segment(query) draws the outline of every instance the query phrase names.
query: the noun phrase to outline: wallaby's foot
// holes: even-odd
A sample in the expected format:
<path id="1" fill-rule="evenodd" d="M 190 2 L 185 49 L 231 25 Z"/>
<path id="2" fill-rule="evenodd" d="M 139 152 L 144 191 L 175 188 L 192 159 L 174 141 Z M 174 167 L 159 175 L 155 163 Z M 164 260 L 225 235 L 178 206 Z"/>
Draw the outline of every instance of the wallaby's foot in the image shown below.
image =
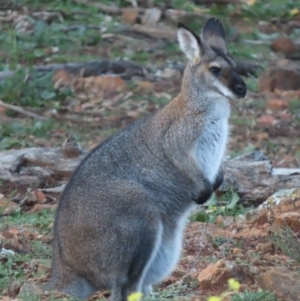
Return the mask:
<path id="1" fill-rule="evenodd" d="M 193 201 L 198 204 L 200 205 L 205 203 L 211 196 L 213 192 L 213 187 L 212 185 L 207 178 L 203 178 L 203 186 L 199 193 L 198 193 L 197 197 L 193 198 Z"/>
<path id="2" fill-rule="evenodd" d="M 55 260 L 52 269 L 51 279 L 49 284 L 47 286 L 46 290 L 54 290 L 59 291 L 72 296 L 80 300 L 84 300 L 88 298 L 92 295 L 97 291 L 93 285 L 87 280 L 85 278 L 78 275 L 63 262 L 61 260 L 59 255 L 55 254 Z"/>
<path id="3" fill-rule="evenodd" d="M 222 185 L 224 178 L 222 166 L 219 170 L 219 171 L 215 180 L 215 182 L 213 186 L 213 190 L 215 191 L 217 189 Z"/>
<path id="4" fill-rule="evenodd" d="M 60 283 L 54 280 L 48 287 L 52 290 L 56 290 L 72 296 L 80 300 L 84 300 L 88 298 L 92 295 L 97 291 L 85 278 L 78 276 L 74 276 L 72 280 L 67 282 L 66 283 L 66 279 Z"/>

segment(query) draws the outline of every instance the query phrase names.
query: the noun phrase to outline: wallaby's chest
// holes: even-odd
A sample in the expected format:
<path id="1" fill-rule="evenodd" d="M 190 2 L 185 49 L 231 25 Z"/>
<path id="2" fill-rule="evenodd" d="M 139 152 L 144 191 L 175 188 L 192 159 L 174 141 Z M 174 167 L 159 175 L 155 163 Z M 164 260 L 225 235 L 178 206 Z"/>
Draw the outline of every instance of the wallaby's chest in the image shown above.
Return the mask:
<path id="1" fill-rule="evenodd" d="M 220 167 L 221 162 L 225 152 L 228 138 L 228 120 L 225 116 L 224 118 L 213 121 L 206 124 L 204 129 L 201 134 L 196 141 L 194 148 L 192 151 L 193 156 L 197 164 L 211 182 L 214 181 Z"/>

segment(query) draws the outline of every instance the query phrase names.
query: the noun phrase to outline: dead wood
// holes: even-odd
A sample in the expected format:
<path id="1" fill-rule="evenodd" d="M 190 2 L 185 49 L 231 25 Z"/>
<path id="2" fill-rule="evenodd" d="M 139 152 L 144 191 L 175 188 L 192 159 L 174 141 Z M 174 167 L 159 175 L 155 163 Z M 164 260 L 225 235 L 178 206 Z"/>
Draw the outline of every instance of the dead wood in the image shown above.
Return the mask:
<path id="1" fill-rule="evenodd" d="M 66 179 L 74 170 L 85 156 L 85 152 L 81 152 L 78 157 L 70 157 L 64 154 L 63 148 L 28 148 L 26 149 L 4 151 L 0 153 L 0 180 L 11 182 L 15 184 L 26 185 L 33 185 L 36 187 L 44 187 L 42 186 L 52 184 L 58 181 L 66 181 Z"/>
<path id="2" fill-rule="evenodd" d="M 281 189 L 288 189 L 298 187 L 300 187 L 300 169 L 288 168 L 274 168 L 271 161 L 270 161 L 259 151 L 227 161 L 224 164 L 225 178 L 223 183 L 219 190 L 221 192 L 225 192 L 231 189 L 237 192 L 243 201 L 248 201 L 252 203 L 260 203 L 267 199 L 271 195 L 275 192 Z"/>
<path id="3" fill-rule="evenodd" d="M 176 40 L 176 32 L 175 28 L 165 25 L 150 26 L 146 25 L 139 24 L 135 24 L 131 26 L 127 26 L 125 25 L 115 31 L 115 33 L 132 33 L 141 34 L 151 38 L 157 39 L 161 39 Z"/>
<path id="4" fill-rule="evenodd" d="M 248 62 L 244 61 L 246 62 L 237 62 L 236 69 L 237 73 L 238 73 L 243 76 L 256 75 L 257 75 L 257 71 L 258 72 L 264 69 L 263 68 L 261 65 L 252 62 Z"/>
<path id="5" fill-rule="evenodd" d="M 98 2 L 88 2 L 88 4 L 86 0 L 76 0 L 74 1 L 80 4 L 87 4 L 90 6 L 92 6 L 98 9 L 102 12 L 108 14 L 116 15 L 121 14 L 128 8 L 122 8 L 115 5 L 108 5 L 102 4 Z M 141 7 L 135 7 L 136 10 L 141 13 L 145 12 L 146 9 Z"/>
<path id="6" fill-rule="evenodd" d="M 46 118 L 40 115 L 38 115 L 32 112 L 26 110 L 18 106 L 13 105 L 5 103 L 0 100 L 0 107 L 3 107 L 19 113 L 24 115 L 30 117 L 40 120 L 45 120 Z"/>
<path id="7" fill-rule="evenodd" d="M 103 74 L 116 74 L 125 79 L 130 79 L 134 76 L 138 76 L 145 77 L 146 71 L 143 67 L 131 62 L 122 60 L 116 60 L 112 61 L 106 60 L 99 61 L 94 61 L 79 63 L 74 63 L 54 64 L 35 66 L 33 68 L 34 72 L 29 76 L 33 78 L 36 71 L 39 74 L 44 74 L 50 72 L 54 72 L 60 70 L 65 70 L 69 73 L 86 77 L 93 76 L 97 76 Z M 6 79 L 4 78 L 13 77 L 14 73 L 13 71 L 7 71 L 3 72 L 0 72 L 0 81 Z"/>
<path id="8" fill-rule="evenodd" d="M 74 152 L 72 152 L 72 157 L 65 154 L 65 142 L 63 147 L 55 148 L 32 148 L 17 150 L 13 150 L 0 152 L 0 180 L 22 185 L 33 185 L 37 188 L 42 188 L 55 183 L 60 185 L 64 185 L 71 174 L 85 156 L 86 152 L 82 151 L 75 153 L 79 156 L 73 156 Z M 281 189 L 287 189 L 296 187 L 300 187 L 300 169 L 284 168 L 273 168 L 272 162 L 265 157 L 261 152 L 257 151 L 256 152 L 232 159 L 224 162 L 224 181 L 222 185 L 219 189 L 219 193 L 224 193 L 230 189 L 234 189 L 238 194 L 242 201 L 254 203 L 258 204 L 262 202 L 275 192 Z M 72 148 L 77 146 L 75 142 L 68 137 L 67 143 L 72 144 Z M 62 191 L 60 186 L 59 191 Z"/>

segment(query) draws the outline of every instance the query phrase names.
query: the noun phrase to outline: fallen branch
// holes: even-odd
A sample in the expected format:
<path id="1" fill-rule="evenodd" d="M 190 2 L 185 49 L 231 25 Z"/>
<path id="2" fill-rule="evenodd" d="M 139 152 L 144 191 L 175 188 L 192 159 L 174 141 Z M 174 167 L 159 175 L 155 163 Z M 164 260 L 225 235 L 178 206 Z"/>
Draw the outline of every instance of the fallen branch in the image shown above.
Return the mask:
<path id="1" fill-rule="evenodd" d="M 237 73 L 238 73 L 243 76 L 256 75 L 258 71 L 262 71 L 263 69 L 263 68 L 260 64 L 249 62 L 237 62 L 236 69 Z"/>
<path id="2" fill-rule="evenodd" d="M 61 185 L 65 185 L 68 178 L 85 156 L 86 152 L 79 151 L 77 157 L 73 156 L 76 152 L 72 152 L 72 157 L 66 155 L 65 142 L 63 148 L 33 148 L 0 152 L 0 180 L 9 182 L 13 184 L 28 185 L 33 185 L 37 188 L 43 188 L 48 185 L 55 183 Z M 259 204 L 265 200 L 271 195 L 278 190 L 300 187 L 300 169 L 286 168 L 273 168 L 271 161 L 270 161 L 259 151 L 224 162 L 224 181 L 219 190 L 220 194 L 232 189 L 238 193 L 242 201 Z M 62 192 L 63 186 L 54 189 L 52 188 L 44 191 Z M 68 146 L 75 147 L 75 143 L 68 138 Z"/>
<path id="3" fill-rule="evenodd" d="M 177 34 L 175 28 L 169 26 L 163 25 L 151 26 L 139 24 L 135 24 L 131 26 L 125 26 L 125 25 L 115 31 L 115 33 L 133 33 L 142 34 L 155 39 L 161 39 L 176 40 L 176 36 Z"/>
<path id="4" fill-rule="evenodd" d="M 41 120 L 45 120 L 46 118 L 42 116 L 36 114 L 29 111 L 25 110 L 22 108 L 18 106 L 13 105 L 5 103 L 0 100 L 0 106 L 14 111 L 27 116 L 37 119 Z"/>
<path id="5" fill-rule="evenodd" d="M 272 162 L 264 156 L 259 151 L 231 160 L 224 162 L 225 177 L 224 181 L 218 192 L 225 192 L 231 189 L 237 192 L 243 201 L 256 202 L 260 203 L 267 199 L 272 194 L 281 189 L 288 189 L 298 187 L 300 187 L 300 169 L 290 168 L 273 168 Z"/>
<path id="6" fill-rule="evenodd" d="M 145 77 L 146 72 L 145 68 L 135 63 L 127 61 L 121 60 L 110 61 L 108 60 L 102 60 L 100 61 L 94 61 L 79 63 L 71 63 L 55 64 L 34 66 L 33 68 L 34 72 L 32 77 L 34 78 L 34 73 L 43 74 L 50 72 L 54 72 L 60 70 L 65 70 L 69 73 L 76 75 L 80 75 L 84 77 L 95 76 L 103 74 L 116 74 L 125 79 L 131 79 L 132 76 L 138 76 Z M 8 77 L 13 77 L 14 73 L 13 71 L 6 71 L 4 72 L 0 72 L 0 81 Z M 30 78 L 32 74 L 28 77 Z"/>
<path id="7" fill-rule="evenodd" d="M 95 8 L 96 8 L 103 12 L 103 13 L 116 15 L 121 14 L 126 10 L 129 8 L 124 8 L 118 7 L 114 5 L 106 5 L 96 2 L 98 3 L 92 2 L 88 2 L 88 4 L 86 0 L 73 0 L 77 3 L 92 6 Z M 138 7 L 133 8 L 135 9 L 139 12 L 142 13 L 147 9 L 139 7 Z"/>

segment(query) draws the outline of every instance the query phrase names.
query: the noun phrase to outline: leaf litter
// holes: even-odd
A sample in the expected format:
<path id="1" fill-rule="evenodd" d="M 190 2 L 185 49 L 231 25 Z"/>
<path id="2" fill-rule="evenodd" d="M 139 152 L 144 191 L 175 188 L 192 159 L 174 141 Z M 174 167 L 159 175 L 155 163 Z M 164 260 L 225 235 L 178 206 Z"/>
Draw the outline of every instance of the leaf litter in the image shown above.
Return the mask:
<path id="1" fill-rule="evenodd" d="M 74 74 L 64 67 L 51 73 L 51 79 L 39 95 L 43 102 L 27 103 L 24 107 L 22 100 L 27 92 L 21 86 L 17 97 L 8 98 L 11 91 L 0 93 L 1 99 L 54 121 L 42 129 L 42 134 L 32 130 L 32 121 L 22 113 L 0 108 L 0 131 L 6 148 L 33 146 L 59 146 L 71 128 L 84 147 L 90 149 L 111 134 L 168 102 L 180 89 L 181 70 L 176 63 L 183 59 L 174 41 L 160 40 L 167 37 L 174 38 L 174 23 L 188 15 L 194 28 L 203 22 L 203 12 L 217 13 L 218 6 L 191 5 L 192 11 L 188 12 L 172 2 L 177 12 L 165 11 L 160 5 L 149 7 L 137 0 L 137 7 L 132 7 L 130 3 L 117 14 L 110 16 L 95 4 L 88 8 L 82 3 L 74 9 L 67 5 L 55 10 L 55 3 L 33 7 L 24 0 L 24 5 L 21 10 L 11 2 L 11 7 L 1 11 L 0 19 L 4 29 L 0 35 L 1 40 L 16 46 L 12 52 L 4 46 L 0 53 L 2 74 L 16 64 L 28 68 L 58 63 L 87 62 L 100 58 L 108 61 L 122 57 L 139 65 L 144 71 L 138 75 L 129 68 L 118 73 L 108 71 L 90 76 Z M 49 280 L 53 216 L 60 193 L 43 192 L 36 188 L 13 187 L 1 182 L 0 214 L 0 259 L 5 272 L 0 275 L 0 287 L 4 300 L 23 300 L 28 295 L 39 296 L 40 300 L 50 300 L 53 296 L 40 290 L 41 285 Z M 262 273 L 271 265 L 278 265 L 283 261 L 292 271 L 299 267 L 274 246 L 267 249 L 272 221 L 264 219 L 264 223 L 239 223 L 235 217 L 224 229 L 216 225 L 191 222 L 187 228 L 182 260 L 174 272 L 158 289 L 175 299 L 188 296 L 189 300 L 203 300 L 210 295 L 222 293 L 225 284 L 221 282 L 212 288 L 200 293 L 197 275 L 209 265 L 223 258 L 228 261 L 238 263 L 235 273 L 244 279 L 242 289 L 256 290 L 259 285 L 252 280 L 256 272 Z M 242 102 L 232 104 L 231 135 L 229 154 L 233 156 L 261 148 L 277 167 L 299 167 L 300 149 L 300 104 L 300 86 L 295 86 L 293 91 L 277 85 L 276 77 L 285 78 L 284 73 L 277 71 L 276 76 L 270 77 L 264 86 L 264 79 L 258 75 L 247 79 L 249 90 L 248 97 Z M 236 26 L 239 38 L 236 42 L 231 42 L 229 46 L 240 60 L 258 58 L 259 63 L 291 68 L 296 71 L 290 72 L 297 78 L 297 61 L 287 59 L 286 55 L 297 55 L 299 31 L 295 30 L 288 41 L 289 48 L 282 46 L 282 38 L 275 39 L 282 30 L 290 30 L 299 20 L 299 11 L 291 8 L 290 20 L 278 12 L 274 12 L 277 23 L 272 20 L 265 22 L 264 28 L 275 30 L 276 36 L 260 31 L 263 27 L 261 23 L 245 30 Z M 231 25 L 249 22 L 244 18 L 251 10 L 266 9 L 264 5 L 260 8 L 258 1 L 249 1 L 249 7 L 242 6 L 232 12 L 230 4 L 222 7 L 228 10 L 228 17 L 235 16 L 236 20 L 232 20 Z M 242 52 L 244 40 L 259 41 L 269 39 L 273 43 L 264 43 L 261 53 Z M 240 199 L 234 194 L 228 207 L 235 209 Z M 22 134 L 19 127 L 4 128 L 4 123 L 9 124 L 15 122 L 22 123 Z M 90 299 L 106 300 L 108 296 L 106 291 Z M 218 225 L 226 224 L 226 216 L 215 220 Z M 13 80 L 9 77 L 1 81 L 2 88 Z M 59 99 L 56 91 L 71 91 Z M 66 295 L 55 293 L 56 299 L 67 300 Z M 193 14 L 202 21 L 193 25 Z M 26 84 L 36 79 L 30 77 L 24 80 Z M 249 272 L 248 267 L 252 264 L 257 268 Z M 26 141 L 20 143 L 21 137 L 26 137 Z M 223 14 L 222 19 L 229 21 Z M 229 39 L 235 37 L 229 33 Z M 214 211 L 213 205 L 209 210 Z"/>

